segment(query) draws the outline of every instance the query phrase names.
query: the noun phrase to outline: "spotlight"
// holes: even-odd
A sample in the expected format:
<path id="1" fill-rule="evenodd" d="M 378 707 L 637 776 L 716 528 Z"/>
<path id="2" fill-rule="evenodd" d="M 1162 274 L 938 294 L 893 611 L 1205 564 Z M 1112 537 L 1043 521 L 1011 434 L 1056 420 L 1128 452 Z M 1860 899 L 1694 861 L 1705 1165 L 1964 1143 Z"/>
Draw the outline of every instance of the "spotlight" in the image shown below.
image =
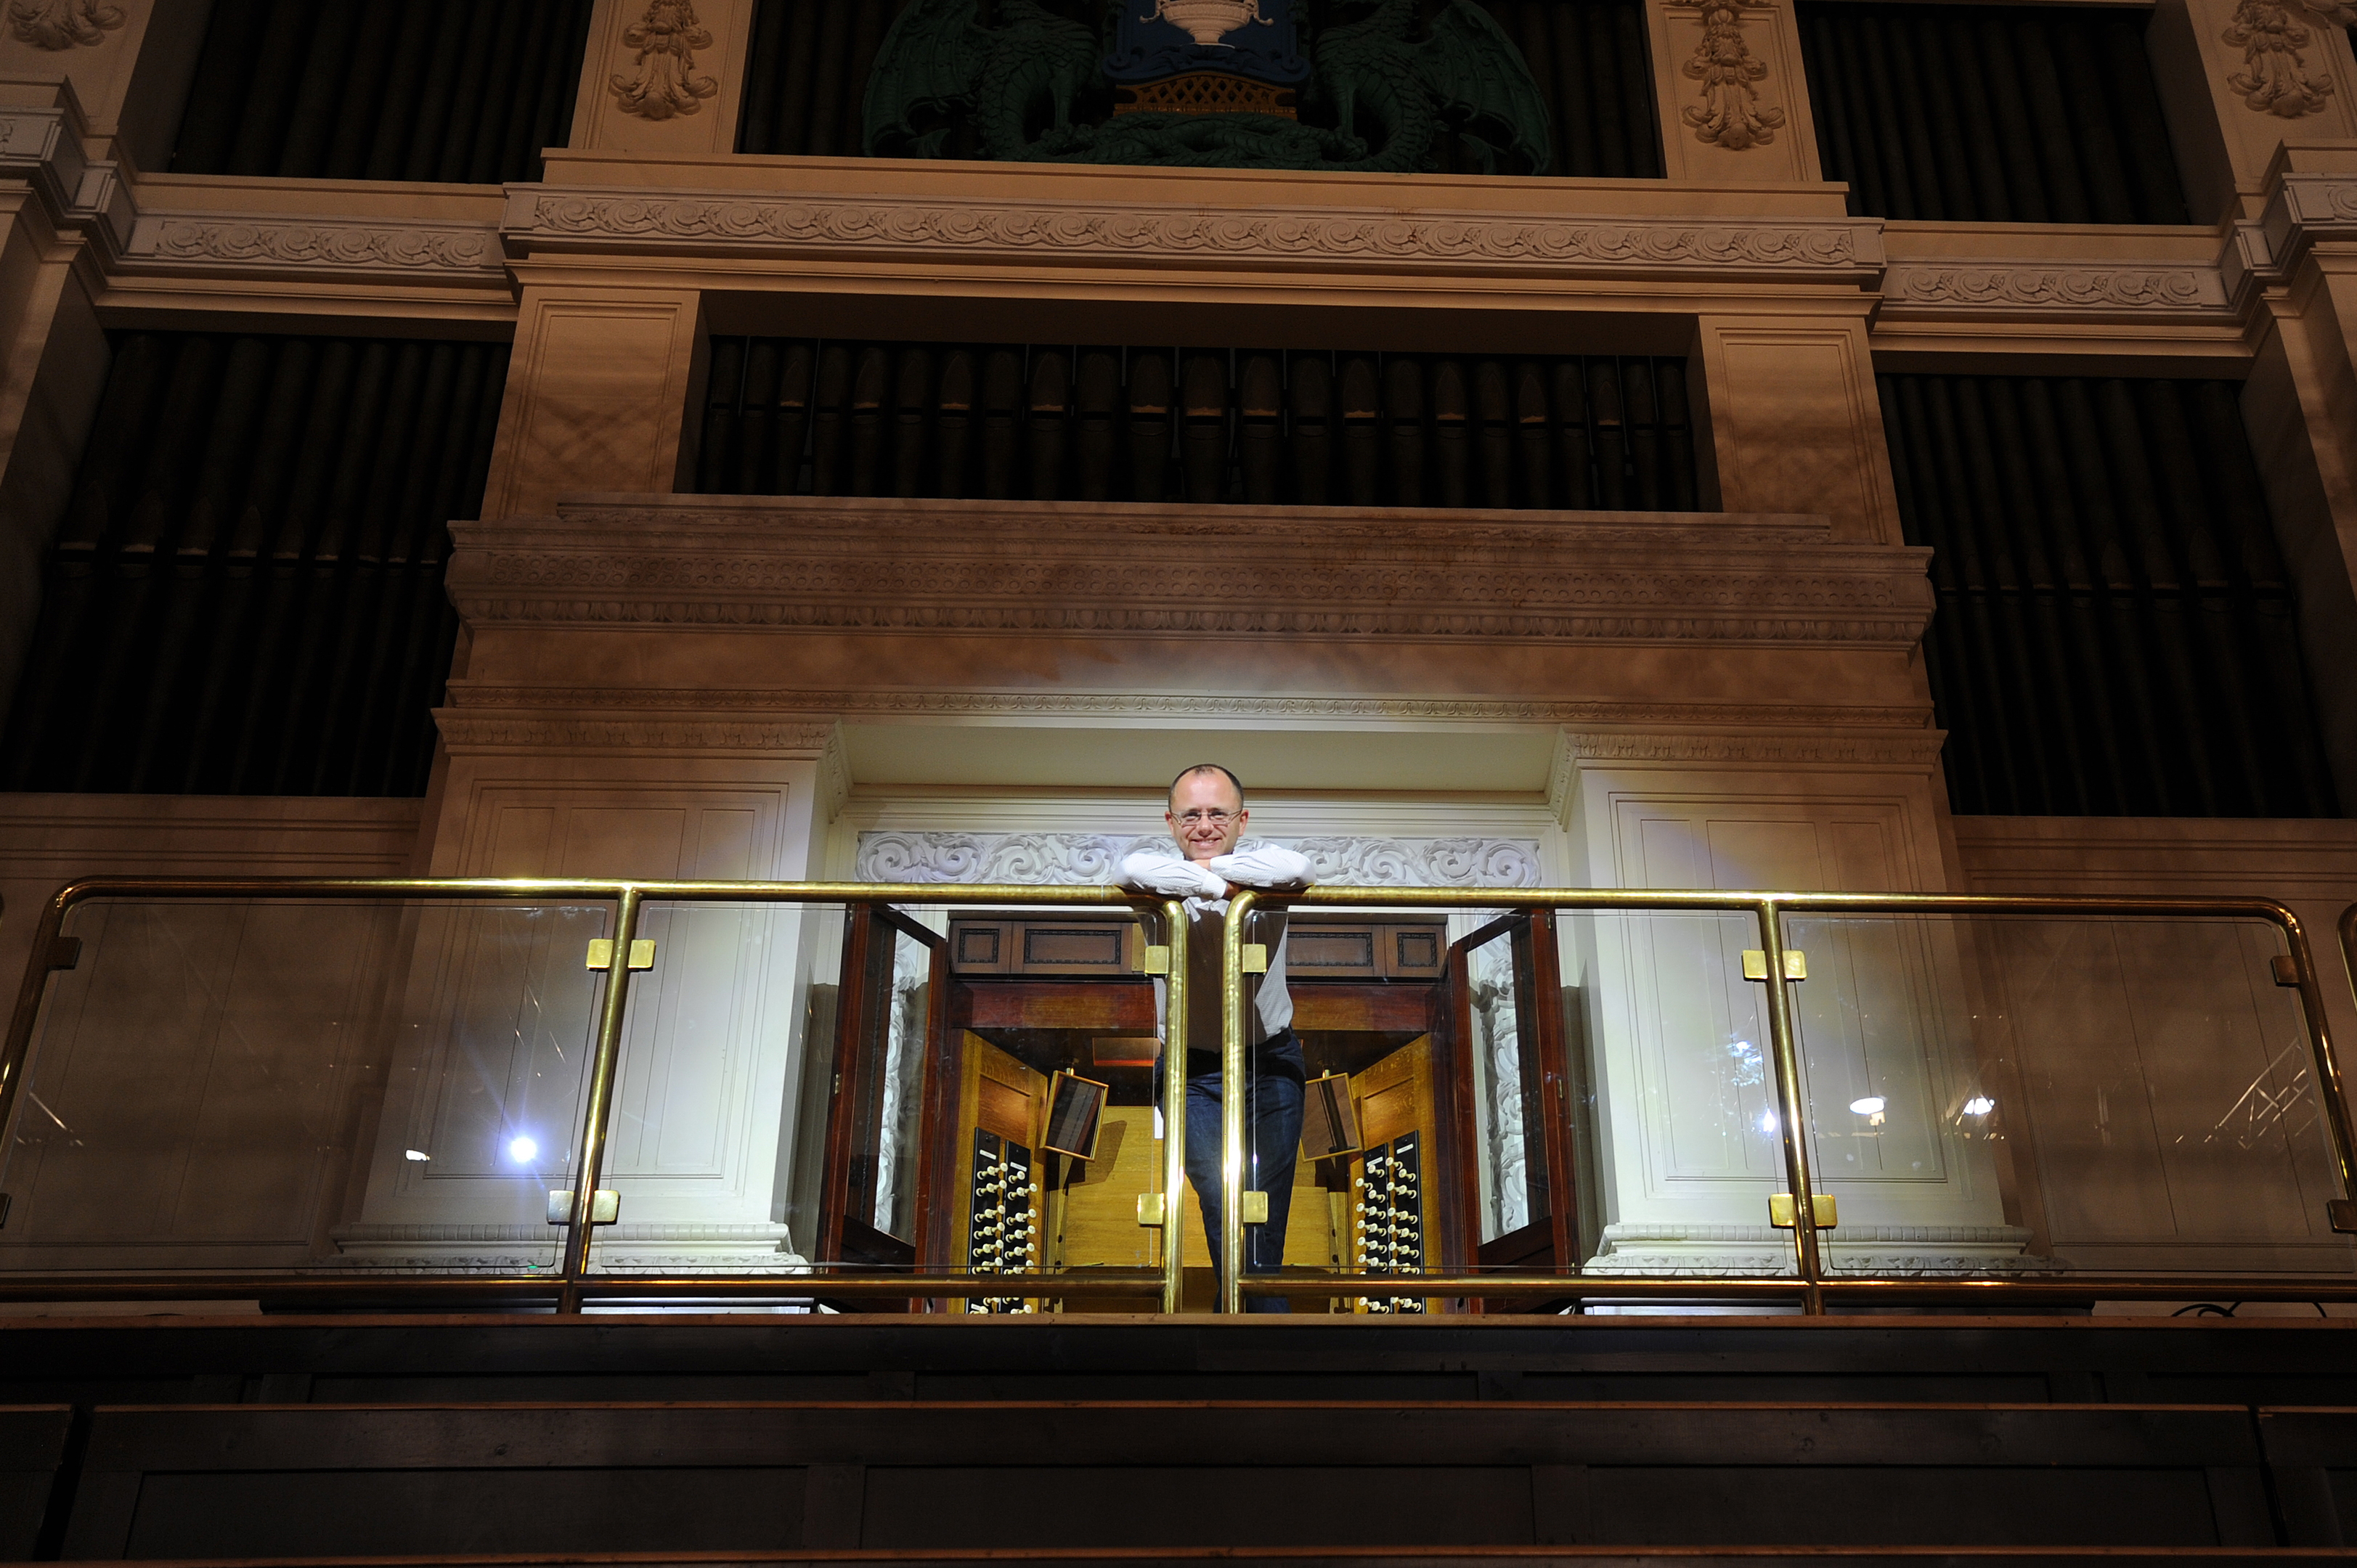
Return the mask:
<path id="1" fill-rule="evenodd" d="M 409 1162 L 423 1163 L 430 1162 L 432 1156 L 422 1151 L 414 1149 L 407 1149 L 405 1153 L 405 1157 Z"/>
<path id="2" fill-rule="evenodd" d="M 1867 1096 L 1851 1102 L 1849 1108 L 1854 1113 L 1871 1116 L 1882 1113 L 1887 1108 L 1887 1100 L 1880 1096 Z"/>
<path id="3" fill-rule="evenodd" d="M 511 1160 L 519 1164 L 526 1164 L 534 1159 L 539 1152 L 539 1147 L 535 1140 L 529 1136 L 520 1135 L 511 1140 L 508 1147 L 508 1153 Z"/>
<path id="4" fill-rule="evenodd" d="M 1967 1101 L 1962 1108 L 1966 1115 L 1979 1116 L 1986 1115 L 1994 1110 L 1995 1102 L 1993 1099 L 1984 1096 L 1975 1096 Z"/>

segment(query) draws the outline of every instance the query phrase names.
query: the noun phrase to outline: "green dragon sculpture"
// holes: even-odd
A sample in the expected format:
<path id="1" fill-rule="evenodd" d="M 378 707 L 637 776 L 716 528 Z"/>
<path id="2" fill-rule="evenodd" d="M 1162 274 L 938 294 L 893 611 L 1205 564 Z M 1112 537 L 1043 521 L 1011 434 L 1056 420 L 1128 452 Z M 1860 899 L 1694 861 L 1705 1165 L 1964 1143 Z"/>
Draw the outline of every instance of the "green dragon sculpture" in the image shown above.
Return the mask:
<path id="1" fill-rule="evenodd" d="M 1443 132 L 1453 129 L 1486 169 L 1538 174 L 1549 168 L 1551 135 L 1547 107 L 1513 41 L 1471 0 L 1449 0 L 1426 27 L 1418 27 L 1416 0 L 1382 0 L 1358 20 L 1327 26 L 1313 44 L 1314 74 L 1302 94 L 1306 120 L 1258 113 L 1109 113 L 1113 91 L 1103 71 L 1104 31 L 1058 16 L 1035 0 L 996 0 L 995 26 L 978 24 L 976 0 L 914 0 L 899 16 L 879 49 L 865 101 L 865 149 L 871 156 L 942 157 L 959 126 L 970 127 L 983 156 L 1000 160 L 1417 173 L 1437 168 Z"/>

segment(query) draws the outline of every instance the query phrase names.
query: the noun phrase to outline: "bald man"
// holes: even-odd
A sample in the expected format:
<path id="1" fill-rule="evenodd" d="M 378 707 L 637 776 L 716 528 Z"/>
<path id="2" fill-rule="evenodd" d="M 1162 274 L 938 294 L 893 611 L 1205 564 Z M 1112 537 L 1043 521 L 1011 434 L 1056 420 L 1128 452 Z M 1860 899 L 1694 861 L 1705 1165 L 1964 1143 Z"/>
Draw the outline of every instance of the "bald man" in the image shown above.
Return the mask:
<path id="1" fill-rule="evenodd" d="M 1125 887 L 1185 900 L 1189 927 L 1185 1169 L 1200 1204 L 1215 1272 L 1222 1267 L 1222 1235 L 1221 1017 L 1223 929 L 1229 897 L 1238 888 L 1282 892 L 1304 889 L 1316 879 L 1308 860 L 1294 851 L 1265 843 L 1237 849 L 1248 821 L 1242 785 L 1232 770 L 1206 762 L 1180 772 L 1168 792 L 1165 819 L 1182 858 L 1142 852 L 1125 858 L 1119 875 Z M 1256 912 L 1251 935 L 1270 948 L 1270 963 L 1247 1014 L 1246 1190 L 1267 1194 L 1268 1220 L 1245 1228 L 1245 1273 L 1272 1274 L 1280 1271 L 1302 1124 L 1306 1069 L 1286 982 L 1286 916 L 1280 908 Z M 1286 1312 L 1290 1306 L 1281 1297 L 1246 1297 L 1249 1312 Z M 1167 1058 L 1157 1064 L 1156 1102 L 1160 1104 Z M 1167 990 L 1157 982 L 1157 1011 L 1167 1010 Z"/>

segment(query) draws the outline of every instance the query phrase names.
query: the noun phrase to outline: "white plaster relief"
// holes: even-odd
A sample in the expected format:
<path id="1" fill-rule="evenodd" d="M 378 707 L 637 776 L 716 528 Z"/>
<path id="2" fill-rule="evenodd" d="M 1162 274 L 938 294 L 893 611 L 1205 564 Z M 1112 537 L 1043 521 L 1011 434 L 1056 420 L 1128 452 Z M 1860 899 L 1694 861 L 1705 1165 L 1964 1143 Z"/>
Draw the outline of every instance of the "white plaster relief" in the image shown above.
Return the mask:
<path id="1" fill-rule="evenodd" d="M 1275 263 L 1448 264 L 1452 270 L 1578 266 L 1581 270 L 1814 273 L 1852 276 L 1876 269 L 1882 260 L 1879 225 L 1867 220 L 1789 220 L 1774 223 L 1644 217 L 1568 221 L 1509 219 L 1477 212 L 1207 212 L 1199 207 L 1127 207 L 879 197 L 865 201 L 766 199 L 730 193 L 651 198 L 641 192 L 548 194 L 533 188 L 515 188 L 504 228 L 519 240 L 576 239 L 731 252 L 894 252 L 1013 258 L 1113 256 L 1265 266 Z"/>
<path id="2" fill-rule="evenodd" d="M 1024 885 L 1109 885 L 1125 855 L 1141 852 L 1178 855 L 1167 834 L 1114 835 L 1047 832 L 988 833 L 893 831 L 860 833 L 854 876 L 858 882 Z M 1469 837 L 1420 839 L 1372 836 L 1314 836 L 1242 841 L 1275 843 L 1294 849 L 1310 860 L 1320 884 L 1361 886 L 1478 886 L 1528 887 L 1539 886 L 1538 841 Z"/>

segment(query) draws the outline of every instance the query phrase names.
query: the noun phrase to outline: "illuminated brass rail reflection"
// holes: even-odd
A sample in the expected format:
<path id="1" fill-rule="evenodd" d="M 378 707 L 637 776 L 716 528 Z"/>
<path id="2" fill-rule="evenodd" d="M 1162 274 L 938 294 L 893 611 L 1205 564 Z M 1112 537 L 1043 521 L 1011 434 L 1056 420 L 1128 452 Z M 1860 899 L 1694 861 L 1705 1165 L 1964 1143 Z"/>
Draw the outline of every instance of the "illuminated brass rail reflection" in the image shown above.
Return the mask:
<path id="1" fill-rule="evenodd" d="M 0 1129 L 9 1125 L 49 973 L 72 962 L 59 939 L 68 912 L 91 899 L 347 898 L 468 902 L 564 899 L 613 905 L 616 918 L 586 1096 L 580 1161 L 557 1270 L 512 1276 L 220 1273 L 0 1275 L 0 1300 L 308 1299 L 548 1303 L 575 1313 L 588 1300 L 1044 1298 L 1136 1294 L 1158 1285 L 1166 1313 L 1179 1305 L 1184 1073 L 1166 1072 L 1163 1243 L 1158 1268 L 1044 1274 L 900 1273 L 829 1264 L 764 1274 L 608 1274 L 592 1270 L 590 1208 L 603 1165 L 639 918 L 646 903 L 1111 907 L 1133 909 L 1165 935 L 1169 950 L 1166 1059 L 1184 1061 L 1187 921 L 1180 904 L 1102 886 L 466 878 L 105 878 L 69 885 L 44 909 L 0 1056 Z M 2311 950 L 2299 920 L 2284 905 L 2259 899 L 1806 894 L 1784 892 L 1327 886 L 1280 898 L 1241 891 L 1232 901 L 1222 943 L 1223 1234 L 1208 1240 L 1221 1251 L 1222 1311 L 1239 1311 L 1246 1294 L 1383 1295 L 1400 1293 L 1403 1276 L 1356 1273 L 1244 1277 L 1243 1235 L 1243 918 L 1257 902 L 1292 907 L 1747 914 L 1758 924 L 1787 1181 L 1795 1200 L 1792 1273 L 1740 1277 L 1440 1272 L 1415 1278 L 1416 1294 L 1436 1297 L 1784 1299 L 1821 1314 L 1829 1303 L 1997 1305 L 2225 1296 L 2252 1300 L 2357 1300 L 2357 1276 L 2083 1276 L 2036 1279 L 1825 1274 L 1809 1159 L 1812 1129 L 1801 1091 L 1784 921 L 1794 914 L 2226 918 L 2266 921 L 2283 934 L 2290 972 L 2278 978 L 2298 991 L 2342 1195 L 2331 1204 L 2333 1229 L 2357 1232 L 2357 1153 Z M 2357 994 L 2357 904 L 2339 922 L 2341 943 Z"/>

